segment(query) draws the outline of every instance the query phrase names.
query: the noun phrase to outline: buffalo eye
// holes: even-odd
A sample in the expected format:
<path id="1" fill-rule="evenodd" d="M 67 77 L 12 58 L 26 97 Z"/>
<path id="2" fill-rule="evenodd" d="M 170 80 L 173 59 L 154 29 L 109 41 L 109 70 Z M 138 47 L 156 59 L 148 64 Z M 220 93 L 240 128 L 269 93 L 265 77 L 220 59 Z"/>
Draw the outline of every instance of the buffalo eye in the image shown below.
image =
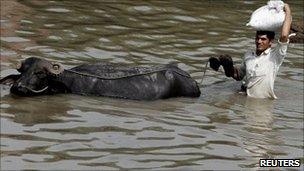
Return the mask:
<path id="1" fill-rule="evenodd" d="M 46 76 L 45 72 L 41 71 L 37 71 L 36 73 L 35 71 L 35 75 L 39 78 L 44 78 Z"/>

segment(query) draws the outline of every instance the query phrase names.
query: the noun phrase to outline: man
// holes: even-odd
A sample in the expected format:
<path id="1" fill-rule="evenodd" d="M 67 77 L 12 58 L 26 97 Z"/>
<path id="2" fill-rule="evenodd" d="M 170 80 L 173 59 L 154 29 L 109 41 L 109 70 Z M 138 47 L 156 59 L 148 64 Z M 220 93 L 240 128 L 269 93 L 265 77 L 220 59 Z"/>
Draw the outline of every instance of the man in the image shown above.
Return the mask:
<path id="1" fill-rule="evenodd" d="M 284 8 L 286 15 L 281 30 L 281 34 L 276 47 L 271 47 L 274 41 L 275 33 L 271 31 L 257 31 L 255 41 L 256 47 L 256 51 L 250 51 L 245 54 L 244 59 L 240 67 L 233 66 L 233 61 L 229 55 L 222 55 L 218 58 L 211 57 L 209 60 L 210 64 L 210 67 L 217 71 L 221 64 L 223 66 L 225 73 L 226 77 L 231 77 L 238 81 L 242 80 L 243 84 L 242 89 L 246 92 L 248 96 L 256 98 L 270 98 L 275 99 L 277 98 L 274 93 L 274 81 L 280 66 L 285 58 L 287 51 L 287 47 L 289 43 L 289 39 L 288 38 L 291 25 L 291 11 L 289 5 L 285 3 Z"/>

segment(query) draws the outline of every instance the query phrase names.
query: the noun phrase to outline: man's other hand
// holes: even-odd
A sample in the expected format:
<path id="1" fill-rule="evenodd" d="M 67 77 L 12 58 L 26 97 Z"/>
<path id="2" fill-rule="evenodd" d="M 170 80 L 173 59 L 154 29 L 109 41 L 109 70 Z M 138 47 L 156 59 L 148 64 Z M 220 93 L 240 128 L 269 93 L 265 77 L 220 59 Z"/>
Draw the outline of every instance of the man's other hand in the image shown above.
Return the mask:
<path id="1" fill-rule="evenodd" d="M 225 55 L 221 55 L 219 58 L 220 63 L 223 67 L 225 72 L 225 75 L 228 77 L 232 77 L 234 73 L 234 69 L 233 62 L 232 58 L 228 55 L 226 53 Z"/>
<path id="2" fill-rule="evenodd" d="M 213 70 L 218 71 L 219 68 L 221 64 L 220 63 L 219 59 L 215 57 L 210 57 L 209 60 L 210 66 Z"/>

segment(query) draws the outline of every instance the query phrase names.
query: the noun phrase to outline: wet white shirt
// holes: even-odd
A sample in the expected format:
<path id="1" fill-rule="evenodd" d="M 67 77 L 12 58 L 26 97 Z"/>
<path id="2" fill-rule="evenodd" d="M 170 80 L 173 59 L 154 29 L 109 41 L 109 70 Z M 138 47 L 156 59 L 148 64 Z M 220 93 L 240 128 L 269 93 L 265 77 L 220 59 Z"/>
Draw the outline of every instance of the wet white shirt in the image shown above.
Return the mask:
<path id="1" fill-rule="evenodd" d="M 276 47 L 270 48 L 264 51 L 261 55 L 257 56 L 254 50 L 250 51 L 245 54 L 243 62 L 241 68 L 246 74 L 243 80 L 243 83 L 247 88 L 246 92 L 248 96 L 256 98 L 270 98 L 275 99 L 277 98 L 274 92 L 274 82 L 280 66 L 282 63 L 286 55 L 289 42 L 284 43 L 278 42 Z"/>

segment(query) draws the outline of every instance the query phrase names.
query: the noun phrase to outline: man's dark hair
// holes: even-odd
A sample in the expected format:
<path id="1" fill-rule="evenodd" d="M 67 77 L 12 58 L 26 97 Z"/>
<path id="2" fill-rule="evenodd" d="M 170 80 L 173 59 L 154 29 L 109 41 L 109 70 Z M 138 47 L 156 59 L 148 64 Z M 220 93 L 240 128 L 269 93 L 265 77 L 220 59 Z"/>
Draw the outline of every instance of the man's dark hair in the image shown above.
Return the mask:
<path id="1" fill-rule="evenodd" d="M 261 35 L 267 35 L 267 38 L 269 38 L 269 40 L 273 40 L 275 36 L 275 32 L 271 31 L 263 31 L 261 30 L 256 32 L 256 36 Z"/>

